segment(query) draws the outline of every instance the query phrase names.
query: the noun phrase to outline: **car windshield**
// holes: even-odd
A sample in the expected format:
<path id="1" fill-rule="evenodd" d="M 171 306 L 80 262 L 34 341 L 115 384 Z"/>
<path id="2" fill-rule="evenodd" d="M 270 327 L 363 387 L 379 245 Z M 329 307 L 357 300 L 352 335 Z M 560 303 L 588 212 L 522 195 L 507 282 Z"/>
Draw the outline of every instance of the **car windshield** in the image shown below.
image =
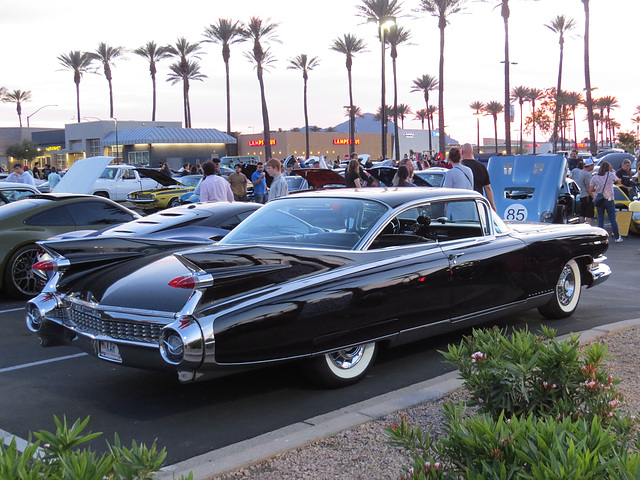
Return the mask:
<path id="1" fill-rule="evenodd" d="M 197 186 L 200 181 L 202 177 L 198 175 L 188 175 L 190 176 L 186 176 L 177 178 L 178 181 L 184 185 L 188 187 L 193 187 Z"/>
<path id="2" fill-rule="evenodd" d="M 296 246 L 306 248 L 329 248 L 347 250 L 354 249 L 359 242 L 387 211 L 388 207 L 375 201 L 345 198 L 329 198 L 325 197 L 305 198 L 288 197 L 281 200 L 273 201 L 262 207 L 257 215 L 253 215 L 243 222 L 219 243 L 224 244 L 248 244 Z"/>
<path id="3" fill-rule="evenodd" d="M 444 173 L 440 172 L 433 172 L 417 171 L 413 174 L 418 176 L 426 182 L 430 186 L 434 187 L 438 187 L 442 186 L 443 181 L 444 177 Z"/>
<path id="4" fill-rule="evenodd" d="M 104 179 L 114 179 L 117 172 L 117 168 L 106 167 L 100 175 L 99 178 Z"/>

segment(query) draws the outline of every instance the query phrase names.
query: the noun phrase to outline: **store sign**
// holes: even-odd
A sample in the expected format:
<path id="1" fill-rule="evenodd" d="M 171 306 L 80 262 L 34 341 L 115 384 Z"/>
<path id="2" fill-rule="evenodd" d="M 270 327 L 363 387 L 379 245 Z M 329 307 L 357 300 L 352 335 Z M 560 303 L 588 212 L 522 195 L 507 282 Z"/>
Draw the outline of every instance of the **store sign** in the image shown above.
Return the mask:
<path id="1" fill-rule="evenodd" d="M 62 147 L 60 146 L 50 146 L 45 148 L 45 151 L 58 151 L 62 150 Z"/>
<path id="2" fill-rule="evenodd" d="M 585 143 L 574 143 L 573 146 L 573 148 L 587 148 L 587 144 Z"/>
<path id="3" fill-rule="evenodd" d="M 336 145 L 349 145 L 351 144 L 350 139 L 347 139 L 342 138 L 338 139 L 333 139 L 333 144 Z M 355 145 L 359 145 L 360 143 L 360 139 L 355 139 Z"/>
<path id="4" fill-rule="evenodd" d="M 252 147 L 257 146 L 264 146 L 264 140 L 252 140 L 248 142 L 248 146 Z M 275 144 L 276 146 L 276 140 L 274 139 L 270 139 L 270 145 L 274 146 Z"/>

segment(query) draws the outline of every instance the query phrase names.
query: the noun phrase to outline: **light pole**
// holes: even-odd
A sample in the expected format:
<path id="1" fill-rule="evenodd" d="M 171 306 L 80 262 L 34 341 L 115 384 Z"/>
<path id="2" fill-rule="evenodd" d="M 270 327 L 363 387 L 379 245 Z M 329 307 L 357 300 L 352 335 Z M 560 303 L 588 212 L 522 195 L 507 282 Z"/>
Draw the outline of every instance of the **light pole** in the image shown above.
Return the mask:
<path id="1" fill-rule="evenodd" d="M 27 125 L 28 129 L 30 125 L 30 118 L 40 111 L 41 110 L 47 107 L 51 107 L 53 106 L 57 107 L 59 105 L 55 104 L 50 104 L 52 105 L 45 105 L 41 107 L 31 114 L 26 117 L 27 121 Z"/>
<path id="2" fill-rule="evenodd" d="M 386 98 L 385 65 L 385 54 L 386 50 L 385 35 L 384 31 L 396 23 L 396 18 L 393 16 L 383 16 L 376 19 L 371 18 L 367 21 L 378 23 L 379 31 L 379 35 L 381 43 L 381 125 L 381 137 L 382 135 L 381 143 L 383 161 L 386 159 L 387 149 L 386 137 L 387 129 Z"/>
<path id="3" fill-rule="evenodd" d="M 477 116 L 477 143 L 478 153 L 480 149 L 480 133 L 479 116 L 483 114 L 481 113 L 479 110 L 472 114 L 475 116 Z"/>

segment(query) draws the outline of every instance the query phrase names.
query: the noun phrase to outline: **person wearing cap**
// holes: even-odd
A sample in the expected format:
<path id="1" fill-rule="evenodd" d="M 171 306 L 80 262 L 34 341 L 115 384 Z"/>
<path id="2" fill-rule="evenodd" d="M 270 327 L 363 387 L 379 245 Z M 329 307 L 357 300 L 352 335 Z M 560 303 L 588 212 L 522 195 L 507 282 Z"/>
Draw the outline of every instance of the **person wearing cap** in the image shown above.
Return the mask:
<path id="1" fill-rule="evenodd" d="M 583 163 L 583 168 L 574 170 L 572 173 L 572 179 L 576 182 L 580 189 L 580 198 L 579 219 L 580 223 L 584 222 L 591 223 L 591 221 L 594 216 L 594 210 L 593 199 L 589 192 L 592 177 L 592 173 L 594 169 L 594 162 L 592 158 L 586 158 L 580 163 Z"/>

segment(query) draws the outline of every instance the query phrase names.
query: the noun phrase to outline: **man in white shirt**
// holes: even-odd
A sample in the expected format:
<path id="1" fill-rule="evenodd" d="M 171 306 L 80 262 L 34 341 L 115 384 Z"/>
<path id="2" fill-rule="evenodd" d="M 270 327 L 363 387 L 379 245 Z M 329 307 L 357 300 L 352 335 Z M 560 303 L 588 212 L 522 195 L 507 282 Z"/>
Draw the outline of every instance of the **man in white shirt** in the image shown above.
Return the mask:
<path id="1" fill-rule="evenodd" d="M 229 182 L 222 177 L 215 174 L 215 167 L 212 161 L 207 161 L 202 166 L 203 172 L 205 176 L 200 186 L 200 202 L 211 202 L 226 201 L 233 202 L 234 200 L 233 194 Z"/>
<path id="2" fill-rule="evenodd" d="M 23 183 L 35 186 L 34 177 L 28 173 L 24 171 L 23 164 L 14 164 L 14 170 L 11 174 L 6 177 L 6 181 L 9 182 Z"/>
<path id="3" fill-rule="evenodd" d="M 473 190 L 474 183 L 473 172 L 470 168 L 461 163 L 461 153 L 459 148 L 452 148 L 449 153 L 449 160 L 453 166 L 446 174 L 443 187 L 452 188 L 457 188 Z"/>

